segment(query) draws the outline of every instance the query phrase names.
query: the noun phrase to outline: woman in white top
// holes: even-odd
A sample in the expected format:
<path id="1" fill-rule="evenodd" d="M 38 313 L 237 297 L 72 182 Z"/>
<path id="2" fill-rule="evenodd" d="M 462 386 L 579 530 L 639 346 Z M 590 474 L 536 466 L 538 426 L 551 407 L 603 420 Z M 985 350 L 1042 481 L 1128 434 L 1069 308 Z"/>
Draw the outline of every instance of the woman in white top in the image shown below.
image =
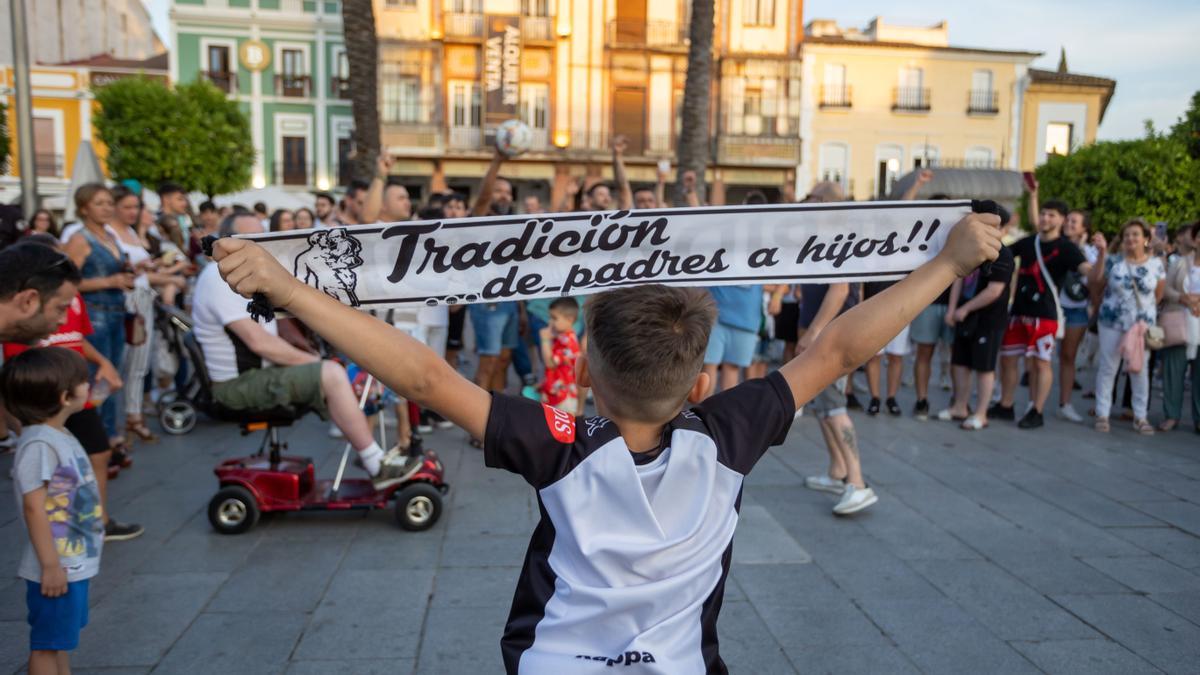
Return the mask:
<path id="1" fill-rule="evenodd" d="M 1102 295 L 1098 318 L 1099 343 L 1096 388 L 1096 430 L 1103 432 L 1109 431 L 1109 419 L 1115 378 L 1122 359 L 1122 343 L 1126 333 L 1139 324 L 1154 326 L 1157 318 L 1157 305 L 1163 296 L 1165 288 L 1165 271 L 1161 260 L 1150 255 L 1151 230 L 1142 219 L 1132 219 L 1122 227 L 1119 234 L 1120 252 L 1110 256 L 1106 255 L 1103 235 L 1098 232 L 1094 239 L 1100 255 L 1089 273 L 1089 281 L 1093 294 Z M 1129 374 L 1133 394 L 1134 429 L 1145 435 L 1153 435 L 1154 429 L 1147 420 L 1149 397 L 1149 350 L 1143 350 L 1141 364 L 1126 364 L 1126 368 L 1135 367 L 1139 372 Z"/>
<path id="2" fill-rule="evenodd" d="M 1186 343 L 1165 348 L 1159 351 L 1158 358 L 1163 367 L 1163 407 L 1165 419 L 1159 427 L 1163 432 L 1173 430 L 1182 418 L 1186 375 L 1191 368 L 1191 412 L 1195 431 L 1200 434 L 1200 244 L 1200 220 L 1190 226 L 1184 227 L 1176 238 L 1177 258 L 1168 271 L 1161 315 L 1177 312 L 1182 314 L 1188 331 Z"/>
<path id="3" fill-rule="evenodd" d="M 153 442 L 158 438 L 145 424 L 143 413 L 144 383 L 149 364 L 151 349 L 150 339 L 153 334 L 155 288 L 169 287 L 173 289 L 182 288 L 185 283 L 183 277 L 174 274 L 177 270 L 161 268 L 148 251 L 150 244 L 138 229 L 144 207 L 139 195 L 123 187 L 114 188 L 115 214 L 111 227 L 118 244 L 136 275 L 133 288 L 126 293 L 126 311 L 137 316 L 141 326 L 135 335 L 127 335 L 127 340 L 141 338 L 141 344 L 127 344 L 121 366 L 125 384 L 123 400 L 126 413 L 126 430 L 146 442 Z"/>
<path id="4" fill-rule="evenodd" d="M 1074 408 L 1071 402 L 1076 378 L 1076 366 L 1078 351 L 1086 335 L 1090 320 L 1088 283 L 1086 278 L 1073 271 L 1066 278 L 1059 293 L 1059 299 L 1066 325 L 1059 353 L 1059 364 L 1060 384 L 1058 417 L 1077 423 L 1083 423 L 1083 418 Z M 1089 213 L 1079 210 L 1073 210 L 1068 215 L 1063 228 L 1063 236 L 1077 245 L 1089 263 L 1094 265 L 1099 255 L 1095 246 L 1088 242 L 1091 226 Z"/>

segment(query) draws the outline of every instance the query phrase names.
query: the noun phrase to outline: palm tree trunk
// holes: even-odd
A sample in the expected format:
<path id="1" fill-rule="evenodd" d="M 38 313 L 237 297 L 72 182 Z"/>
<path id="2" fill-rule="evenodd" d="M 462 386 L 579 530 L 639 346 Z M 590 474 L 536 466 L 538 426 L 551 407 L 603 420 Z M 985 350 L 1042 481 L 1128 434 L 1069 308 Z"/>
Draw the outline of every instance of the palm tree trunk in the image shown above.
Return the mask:
<path id="1" fill-rule="evenodd" d="M 369 181 L 374 175 L 377 158 L 381 143 L 377 93 L 377 71 L 378 51 L 372 0 L 342 0 L 342 12 L 344 39 L 349 69 L 349 85 L 353 110 L 354 128 L 352 135 L 354 146 L 354 164 L 353 177 Z"/>
<path id="2" fill-rule="evenodd" d="M 677 147 L 678 165 L 677 178 L 673 193 L 673 201 L 676 206 L 684 205 L 686 201 L 683 185 L 684 172 L 690 170 L 695 172 L 697 193 L 702 204 L 705 200 L 704 176 L 709 158 L 710 134 L 709 129 L 714 27 L 714 0 L 693 0 L 689 29 L 690 43 L 682 115 L 682 126 Z"/>

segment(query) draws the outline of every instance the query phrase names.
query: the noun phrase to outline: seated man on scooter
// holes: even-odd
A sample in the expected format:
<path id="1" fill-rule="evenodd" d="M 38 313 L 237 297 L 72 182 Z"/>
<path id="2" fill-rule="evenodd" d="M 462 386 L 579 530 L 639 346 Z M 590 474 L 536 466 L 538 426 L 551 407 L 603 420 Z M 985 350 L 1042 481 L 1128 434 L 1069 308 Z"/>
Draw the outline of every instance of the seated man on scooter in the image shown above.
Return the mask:
<path id="1" fill-rule="evenodd" d="M 298 348 L 279 337 L 276 321 L 257 323 L 248 313 L 246 300 L 237 294 L 221 279 L 216 265 L 208 265 L 198 276 L 193 295 L 193 331 L 202 351 L 213 386 L 212 396 L 217 403 L 232 410 L 258 410 L 284 406 L 304 407 L 333 422 L 355 449 L 363 467 L 371 476 L 375 489 L 383 489 L 404 479 L 420 462 L 394 449 L 385 454 L 373 437 L 366 418 L 360 409 L 345 369 L 339 364 Z M 220 237 L 263 232 L 260 220 L 251 213 L 235 213 L 225 218 L 220 225 Z"/>

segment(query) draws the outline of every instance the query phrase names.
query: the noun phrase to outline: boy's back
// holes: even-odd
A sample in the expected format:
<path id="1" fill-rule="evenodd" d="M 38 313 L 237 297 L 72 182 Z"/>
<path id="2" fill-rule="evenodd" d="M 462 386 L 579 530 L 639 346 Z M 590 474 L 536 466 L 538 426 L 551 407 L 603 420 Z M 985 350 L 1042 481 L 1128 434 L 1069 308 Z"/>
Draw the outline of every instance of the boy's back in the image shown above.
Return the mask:
<path id="1" fill-rule="evenodd" d="M 776 372 L 766 379 L 750 381 L 679 414 L 663 428 L 661 452 L 631 453 L 615 424 L 603 417 L 577 418 L 524 399 L 503 395 L 494 396 L 485 442 L 485 463 L 520 474 L 537 490 L 541 518 L 529 546 L 501 646 L 508 672 L 596 672 L 597 662 L 636 663 L 642 673 L 726 672 L 717 650 L 716 624 L 729 565 L 743 478 L 769 446 L 783 441 L 796 410 L 787 382 Z"/>

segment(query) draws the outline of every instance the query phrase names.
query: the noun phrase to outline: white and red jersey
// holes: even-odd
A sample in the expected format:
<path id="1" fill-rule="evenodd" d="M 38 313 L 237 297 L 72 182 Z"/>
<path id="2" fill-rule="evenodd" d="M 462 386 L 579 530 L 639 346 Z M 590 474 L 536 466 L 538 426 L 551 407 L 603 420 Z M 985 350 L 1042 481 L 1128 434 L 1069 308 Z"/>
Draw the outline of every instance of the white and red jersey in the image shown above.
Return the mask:
<path id="1" fill-rule="evenodd" d="M 744 477 L 770 446 L 783 442 L 796 411 L 788 384 L 775 372 L 766 378 L 748 381 L 683 412 L 665 426 L 659 453 L 631 453 L 614 423 L 603 417 L 579 418 L 527 399 L 503 395 L 494 396 L 485 438 L 486 465 L 519 473 L 537 492 L 541 517 L 529 546 L 502 641 L 503 660 L 508 673 L 597 673 L 597 667 L 622 665 L 621 673 L 726 673 L 718 651 L 716 625 L 728 572 Z"/>

